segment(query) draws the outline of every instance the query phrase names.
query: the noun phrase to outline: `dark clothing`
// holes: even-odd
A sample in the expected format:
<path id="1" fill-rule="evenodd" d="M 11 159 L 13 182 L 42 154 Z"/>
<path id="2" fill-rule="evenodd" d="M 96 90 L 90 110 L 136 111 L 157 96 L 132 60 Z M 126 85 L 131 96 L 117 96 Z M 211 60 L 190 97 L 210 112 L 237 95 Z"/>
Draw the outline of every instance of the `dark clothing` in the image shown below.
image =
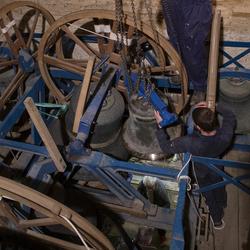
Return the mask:
<path id="1" fill-rule="evenodd" d="M 190 84 L 193 84 L 194 90 L 201 91 L 206 90 L 208 61 L 208 48 L 206 48 L 205 42 L 208 36 L 211 27 L 212 13 L 212 5 L 211 0 L 162 0 L 163 11 L 171 44 L 172 44 L 180 55 L 186 68 Z"/>
<path id="2" fill-rule="evenodd" d="M 221 156 L 231 144 L 233 136 L 236 123 L 235 117 L 233 113 L 219 105 L 216 111 L 221 114 L 223 118 L 222 126 L 218 128 L 216 134 L 213 136 L 204 136 L 196 131 L 193 132 L 193 134 L 177 138 L 171 141 L 167 140 L 167 136 L 163 128 L 157 131 L 157 137 L 161 148 L 164 152 L 168 154 L 183 153 L 189 152 L 193 155 L 199 156 L 216 158 Z M 211 191 L 205 192 L 204 195 L 206 198 L 207 205 L 209 206 L 211 215 L 215 222 L 220 220 L 223 215 L 223 208 L 226 207 L 226 195 L 225 188 L 221 188 L 219 189 L 215 189 Z M 224 180 L 204 165 L 200 163 L 195 163 L 195 171 L 200 187 L 206 186 L 209 184 L 216 183 Z M 217 167 L 222 170 L 223 170 L 223 167 Z"/>

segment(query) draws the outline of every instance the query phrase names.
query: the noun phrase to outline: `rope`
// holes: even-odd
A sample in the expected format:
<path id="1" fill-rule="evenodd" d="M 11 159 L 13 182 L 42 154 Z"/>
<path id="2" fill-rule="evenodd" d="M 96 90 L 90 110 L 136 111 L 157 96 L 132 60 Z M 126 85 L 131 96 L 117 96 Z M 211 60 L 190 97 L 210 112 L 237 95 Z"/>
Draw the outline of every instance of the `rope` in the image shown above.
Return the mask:
<path id="1" fill-rule="evenodd" d="M 66 24 L 75 28 L 77 28 L 84 31 L 91 33 L 97 36 L 98 36 L 111 40 L 117 40 L 113 35 L 112 38 L 101 34 L 95 32 L 88 29 L 83 28 L 79 26 L 69 23 Z M 112 33 L 114 32 L 109 32 Z"/>
<path id="2" fill-rule="evenodd" d="M 190 162 L 192 157 L 191 153 L 189 157 L 189 158 L 180 171 L 177 176 L 177 179 L 178 183 L 182 180 L 186 180 L 187 182 L 187 191 L 190 191 L 191 189 L 191 178 L 187 175 L 181 175 L 182 173 L 188 165 Z"/>
<path id="3" fill-rule="evenodd" d="M 87 244 L 83 238 L 82 236 L 74 225 L 69 219 L 62 215 L 59 216 L 62 217 L 73 229 L 80 239 L 85 247 L 86 247 L 87 250 L 91 250 L 90 249 L 87 245 Z"/>
<path id="4" fill-rule="evenodd" d="M 188 160 L 182 168 L 178 175 L 177 174 L 177 179 L 179 183 L 182 180 L 187 180 L 187 191 L 191 191 L 191 178 L 189 176 L 185 175 L 181 176 L 181 174 L 188 165 L 190 162 L 192 157 L 191 153 L 190 156 Z M 192 199 L 191 198 L 189 192 L 187 192 L 187 195 L 191 203 L 194 208 L 195 212 L 202 222 L 203 221 L 204 221 L 201 216 L 199 212 L 196 204 L 194 200 Z M 192 165 L 193 167 L 193 164 Z"/>

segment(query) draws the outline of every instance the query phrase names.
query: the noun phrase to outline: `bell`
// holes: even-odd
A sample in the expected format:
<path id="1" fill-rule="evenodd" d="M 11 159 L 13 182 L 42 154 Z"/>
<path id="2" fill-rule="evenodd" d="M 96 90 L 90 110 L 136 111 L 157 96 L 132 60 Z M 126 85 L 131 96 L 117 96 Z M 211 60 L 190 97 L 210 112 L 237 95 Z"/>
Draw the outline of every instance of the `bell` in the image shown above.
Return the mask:
<path id="1" fill-rule="evenodd" d="M 225 79 L 220 79 L 219 84 L 219 89 L 218 102 L 220 103 L 232 111 L 235 115 L 237 120 L 236 129 L 236 133 L 242 134 L 246 134 L 250 133 L 250 123 L 246 121 L 249 120 L 250 114 L 250 81 L 246 79 L 236 78 L 223 78 Z"/>
<path id="2" fill-rule="evenodd" d="M 152 107 L 149 102 L 148 102 L 143 98 L 136 96 L 138 95 L 132 95 L 129 105 L 129 117 L 125 123 L 123 129 L 123 138 L 126 148 L 130 151 L 132 155 L 140 159 L 149 160 L 157 160 L 163 158 L 164 154 L 161 149 L 158 142 L 156 135 L 157 125 L 156 121 L 154 117 L 154 111 Z"/>
<path id="3" fill-rule="evenodd" d="M 121 160 L 127 160 L 130 156 L 123 144 L 121 133 L 122 127 L 122 122 L 123 116 L 125 109 L 125 104 L 122 96 L 116 88 L 112 88 L 107 95 L 104 101 L 100 111 L 97 117 L 96 123 L 92 132 L 89 143 L 90 143 L 90 147 L 94 150 L 100 151 Z M 74 135 L 71 133 L 74 119 L 77 102 L 79 95 L 80 91 L 79 90 L 80 86 L 75 86 L 69 107 L 69 112 L 67 112 L 66 117 L 67 134 L 74 140 Z M 90 85 L 89 97 L 94 93 L 96 85 L 95 83 L 92 83 L 91 87 Z"/>

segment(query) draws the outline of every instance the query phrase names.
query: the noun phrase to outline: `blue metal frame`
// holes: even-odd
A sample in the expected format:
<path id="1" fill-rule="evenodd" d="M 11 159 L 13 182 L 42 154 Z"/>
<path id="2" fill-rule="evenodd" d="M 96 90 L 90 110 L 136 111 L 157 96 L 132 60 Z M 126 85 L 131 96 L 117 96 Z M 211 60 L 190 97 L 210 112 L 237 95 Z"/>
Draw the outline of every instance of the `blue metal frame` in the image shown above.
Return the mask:
<path id="1" fill-rule="evenodd" d="M 184 249 L 185 244 L 183 220 L 184 216 L 187 184 L 185 180 L 181 179 L 179 185 L 179 192 L 177 208 L 174 213 L 168 209 L 159 209 L 159 214 L 157 215 L 156 207 L 143 198 L 136 190 L 134 190 L 126 180 L 121 178 L 117 173 L 119 171 L 159 177 L 158 178 L 175 180 L 179 172 L 175 169 L 158 167 L 145 164 L 141 164 L 119 161 L 109 157 L 102 153 L 88 150 L 84 148 L 82 156 L 76 155 L 71 155 L 69 162 L 74 165 L 74 169 L 79 166 L 86 169 L 104 182 L 118 199 L 123 206 L 133 206 L 133 200 L 137 198 L 143 202 L 145 206 L 145 210 L 148 214 L 147 218 L 143 220 L 139 218 L 137 220 L 138 223 L 147 223 L 163 229 L 167 225 L 172 225 L 172 236 L 171 249 Z M 44 146 L 40 146 L 36 138 L 35 145 L 11 140 L 5 139 L 6 135 L 20 118 L 25 109 L 23 103 L 26 97 L 30 96 L 35 99 L 38 97 L 37 93 L 44 91 L 44 83 L 40 76 L 35 79 L 32 87 L 20 100 L 0 125 L 0 146 L 21 151 L 29 152 L 35 155 L 41 155 L 49 158 L 47 150 Z M 206 164 L 218 174 L 227 180 L 220 183 L 214 184 L 199 190 L 201 192 L 203 192 L 229 184 L 233 184 L 245 191 L 249 194 L 249 188 L 242 184 L 241 180 L 249 178 L 249 174 L 233 178 L 221 171 L 216 169 L 213 165 L 224 165 L 227 167 L 237 167 L 246 169 L 250 169 L 250 164 L 246 163 L 227 161 L 219 159 L 213 159 L 202 157 L 194 157 L 193 155 L 192 160 L 198 162 L 198 161 Z M 233 71 L 229 69 L 220 69 L 220 77 L 239 76 L 250 79 L 250 74 L 248 70 L 241 67 L 240 71 Z M 82 76 L 61 70 L 52 70 L 53 77 L 61 77 L 71 80 L 73 79 L 82 80 Z M 38 168 L 44 168 L 34 172 L 32 176 L 42 179 L 44 175 L 54 170 L 52 165 L 46 161 L 45 165 L 41 164 Z M 227 55 L 231 62 L 237 65 L 237 60 L 250 53 L 248 49 L 234 59 Z M 235 147 L 249 151 L 248 145 L 236 144 Z M 226 46 L 231 45 L 242 45 L 242 43 L 225 43 Z M 182 175 L 188 175 L 188 167 L 182 171 Z M 188 154 L 184 155 L 184 163 L 186 163 L 188 158 Z M 66 176 L 73 178 L 70 173 L 65 173 Z M 249 42 L 242 47 L 249 48 Z M 94 121 L 91 118 L 89 125 Z M 99 109 L 100 102 L 96 105 Z M 135 216 L 132 221 L 136 222 Z M 162 81 L 167 79 L 156 79 Z M 101 192 L 97 196 L 101 197 Z M 95 109 L 93 113 L 98 110 Z"/>
<path id="2" fill-rule="evenodd" d="M 250 70 L 240 63 L 239 60 L 249 55 L 250 53 L 250 42 L 229 41 L 225 41 L 221 43 L 220 51 L 222 55 L 228 59 L 228 61 L 221 65 L 220 66 L 219 74 L 220 78 L 236 77 L 237 78 L 250 79 Z M 235 56 L 231 56 L 225 49 L 229 47 L 234 48 L 240 48 L 244 49 L 244 51 Z M 234 64 L 235 68 L 232 67 Z"/>
<path id="3" fill-rule="evenodd" d="M 250 42 L 229 41 L 228 41 L 224 41 L 223 43 L 222 41 L 222 45 L 220 48 L 220 52 L 229 60 L 220 66 L 220 67 L 224 68 L 229 66 L 233 64 L 238 67 L 241 68 L 245 68 L 240 62 L 239 64 L 239 60 L 249 54 L 250 54 Z M 244 51 L 233 57 L 227 52 L 225 50 L 226 47 L 243 48 L 243 49 L 246 48 Z"/>
<path id="4" fill-rule="evenodd" d="M 221 170 L 216 167 L 216 165 L 224 166 L 224 167 L 245 169 L 250 171 L 250 163 L 244 162 L 235 161 L 219 159 L 210 158 L 204 157 L 192 156 L 192 161 L 201 163 L 205 165 L 212 171 L 213 171 L 224 179 L 225 180 L 218 183 L 215 183 L 202 188 L 200 188 L 194 191 L 200 193 L 210 191 L 217 188 L 230 184 L 232 184 L 236 186 L 246 193 L 250 194 L 250 187 L 246 186 L 245 184 L 241 182 L 243 180 L 250 179 L 250 174 L 247 174 L 235 177 L 232 177 L 228 174 Z M 250 145 L 242 145 L 244 146 L 244 150 L 250 152 Z"/>
<path id="5" fill-rule="evenodd" d="M 170 250 L 180 250 L 185 248 L 185 242 L 184 225 L 184 221 L 185 203 L 186 199 L 187 181 L 183 179 L 181 179 L 179 183 L 179 193 L 177 205 L 175 213 L 175 218 L 173 226 L 172 237 L 170 248 Z M 187 163 L 188 165 L 188 160 L 190 156 L 187 152 L 184 156 L 184 167 Z M 188 166 L 183 170 L 182 175 L 187 176 L 188 176 L 189 172 L 189 166 Z"/>

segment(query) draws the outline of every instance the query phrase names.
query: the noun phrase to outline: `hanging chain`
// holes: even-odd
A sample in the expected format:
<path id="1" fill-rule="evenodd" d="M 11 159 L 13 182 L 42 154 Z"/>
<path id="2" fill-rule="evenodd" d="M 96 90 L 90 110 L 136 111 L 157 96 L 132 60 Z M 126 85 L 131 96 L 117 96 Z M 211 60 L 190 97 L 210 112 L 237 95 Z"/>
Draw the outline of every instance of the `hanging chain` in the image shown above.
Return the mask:
<path id="1" fill-rule="evenodd" d="M 135 10 L 134 0 L 131 0 L 131 6 L 133 15 L 135 31 L 136 52 L 136 62 L 135 62 L 138 66 L 137 74 L 138 74 L 136 83 L 135 88 L 135 92 L 138 93 L 141 81 L 144 80 L 144 91 L 147 102 L 149 100 L 151 92 L 150 73 L 147 69 L 145 63 L 145 58 L 143 50 L 139 42 L 139 33 L 137 24 L 137 20 Z"/>
<path id="2" fill-rule="evenodd" d="M 137 78 L 136 80 L 134 92 L 137 94 L 139 92 L 139 88 L 142 77 L 141 62 L 142 64 L 143 58 L 143 52 L 141 47 L 139 43 L 139 35 L 137 23 L 137 19 L 136 15 L 135 8 L 134 0 L 131 0 L 131 6 L 133 17 L 135 32 L 135 36 L 133 40 L 136 46 L 135 50 L 136 54 L 135 53 L 134 63 L 138 65 L 137 72 Z"/>
<path id="3" fill-rule="evenodd" d="M 128 43 L 127 34 L 125 31 L 124 18 L 123 5 L 122 0 L 115 0 L 115 4 L 116 24 L 116 30 L 117 44 L 118 48 L 117 49 L 121 56 L 124 69 L 125 72 L 124 72 L 127 77 L 128 83 L 129 93 L 132 93 L 133 89 L 133 87 L 130 76 L 130 72 L 126 55 L 126 49 L 124 41 L 125 39 L 127 48 L 128 48 Z"/>
<path id="4" fill-rule="evenodd" d="M 117 44 L 118 48 L 116 49 L 120 50 L 120 39 L 118 33 L 119 35 L 120 27 L 120 21 L 119 23 L 120 17 L 120 2 L 121 1 L 117 0 L 115 2 L 115 14 L 116 26 L 116 30 Z"/>

